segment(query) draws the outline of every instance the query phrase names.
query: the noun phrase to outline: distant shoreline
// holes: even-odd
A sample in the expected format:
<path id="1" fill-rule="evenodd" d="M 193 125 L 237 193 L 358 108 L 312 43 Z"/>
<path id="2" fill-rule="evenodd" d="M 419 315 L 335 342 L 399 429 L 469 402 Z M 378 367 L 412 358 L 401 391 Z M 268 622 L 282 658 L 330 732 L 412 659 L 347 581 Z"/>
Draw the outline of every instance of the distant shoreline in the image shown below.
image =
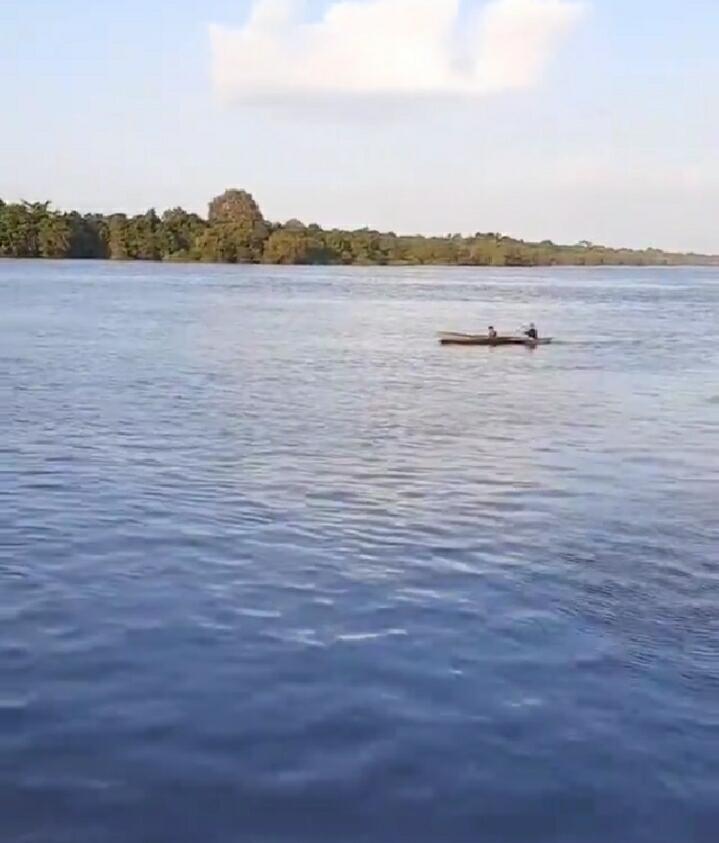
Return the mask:
<path id="1" fill-rule="evenodd" d="M 71 259 L 176 263 L 417 267 L 422 266 L 449 267 L 595 267 L 602 266 L 635 267 L 700 266 L 719 267 L 719 255 L 671 252 L 651 248 L 643 250 L 605 247 L 585 241 L 572 245 L 559 245 L 550 241 L 530 242 L 495 233 L 437 236 L 401 235 L 364 228 L 355 230 L 327 229 L 293 220 L 283 223 L 267 222 L 251 194 L 241 190 L 230 190 L 211 201 L 207 219 L 177 207 L 159 215 L 153 210 L 130 217 L 124 214 L 83 214 L 53 210 L 49 203 L 4 203 L 0 198 L 0 258 Z"/>
<path id="2" fill-rule="evenodd" d="M 719 269 L 719 258 L 714 259 L 708 256 L 709 262 L 642 263 L 569 264 L 493 265 L 431 263 L 417 264 L 399 263 L 349 264 L 327 263 L 305 263 L 231 262 L 205 261 L 190 259 L 155 260 L 136 258 L 125 258 L 39 257 L 11 257 L 0 255 L 0 264 L 55 263 L 102 264 L 119 267 L 127 266 L 210 267 L 238 267 L 254 269 L 270 268 L 303 269 L 394 269 L 420 270 L 441 269 L 512 270 L 520 269 L 531 270 L 565 270 L 579 269 L 594 270 L 611 269 L 622 270 L 665 269 L 669 270 L 693 268 L 700 269 Z"/>

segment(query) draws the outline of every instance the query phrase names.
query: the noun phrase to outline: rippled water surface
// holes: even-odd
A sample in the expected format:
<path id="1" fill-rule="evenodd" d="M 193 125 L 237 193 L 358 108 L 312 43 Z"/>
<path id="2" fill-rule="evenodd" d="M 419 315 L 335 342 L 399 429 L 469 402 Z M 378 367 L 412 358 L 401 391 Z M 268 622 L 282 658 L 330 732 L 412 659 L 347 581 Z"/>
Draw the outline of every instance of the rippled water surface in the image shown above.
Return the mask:
<path id="1" fill-rule="evenodd" d="M 293 269 L 3 262 L 0 269 L 0 833 L 3 843 L 354 843 L 535 843 L 693 843 L 717 840 L 719 811 L 719 270 L 625 270 Z M 441 349 L 433 336 L 439 330 L 513 329 L 531 319 L 562 341 L 543 349 Z"/>

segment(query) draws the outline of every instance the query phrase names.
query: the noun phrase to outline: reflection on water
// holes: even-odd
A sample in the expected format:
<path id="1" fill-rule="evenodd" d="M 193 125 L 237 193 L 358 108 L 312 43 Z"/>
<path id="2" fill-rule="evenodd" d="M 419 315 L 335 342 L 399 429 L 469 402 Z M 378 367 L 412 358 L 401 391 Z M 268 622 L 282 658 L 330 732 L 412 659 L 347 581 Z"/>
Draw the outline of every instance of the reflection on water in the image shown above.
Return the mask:
<path id="1" fill-rule="evenodd" d="M 719 308 L 719 274 L 708 270 L 403 270 L 287 269 L 1 262 L 0 267 L 0 619 L 0 829 L 2 839 L 72 843 L 208 840 L 336 841 L 709 841 L 715 835 L 719 672 L 716 347 L 713 341 Z M 525 349 L 439 348 L 436 331 L 514 330 L 531 319 L 560 342 L 529 354 Z"/>

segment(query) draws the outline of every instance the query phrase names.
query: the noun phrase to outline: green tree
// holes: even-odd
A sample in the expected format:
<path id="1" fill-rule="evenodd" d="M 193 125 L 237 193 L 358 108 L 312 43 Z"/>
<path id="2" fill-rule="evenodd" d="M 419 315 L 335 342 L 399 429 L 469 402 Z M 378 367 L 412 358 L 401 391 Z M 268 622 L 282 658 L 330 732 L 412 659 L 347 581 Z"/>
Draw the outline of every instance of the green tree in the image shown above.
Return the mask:
<path id="1" fill-rule="evenodd" d="M 125 214 L 113 214 L 108 221 L 107 237 L 108 247 L 108 257 L 112 260 L 129 260 L 134 258 L 130 226 L 129 222 Z"/>
<path id="2" fill-rule="evenodd" d="M 202 260 L 214 260 L 213 255 L 224 255 L 224 260 L 233 263 L 246 263 L 262 261 L 265 244 L 270 234 L 270 229 L 253 197 L 247 191 L 232 189 L 211 201 L 208 214 L 209 230 L 202 235 L 198 244 L 199 254 Z"/>
<path id="3" fill-rule="evenodd" d="M 263 258 L 266 263 L 283 264 L 319 264 L 340 263 L 339 255 L 328 246 L 322 233 L 314 232 L 308 229 L 295 230 L 283 228 L 272 232 L 265 245 Z"/>
<path id="4" fill-rule="evenodd" d="M 195 257 L 196 242 L 205 229 L 206 224 L 198 215 L 188 213 L 181 208 L 175 208 L 165 212 L 162 217 L 161 234 L 161 248 L 163 260 L 189 260 Z"/>
<path id="5" fill-rule="evenodd" d="M 37 233 L 38 257 L 59 259 L 69 257 L 72 237 L 72 229 L 69 220 L 59 214 L 46 213 L 39 221 Z"/>
<path id="6" fill-rule="evenodd" d="M 439 265 L 493 266 L 600 265 L 655 265 L 704 264 L 719 265 L 719 257 L 669 253 L 653 248 L 644 250 L 608 249 L 584 240 L 572 246 L 560 246 L 548 240 L 533 244 L 496 233 L 476 233 L 469 237 L 453 234 L 443 237 L 398 236 L 393 232 L 382 233 L 368 228 L 351 231 L 338 229 L 324 230 L 319 225 L 290 220 L 283 225 L 267 223 L 252 195 L 242 190 L 229 190 L 211 201 L 207 220 L 176 207 L 160 216 L 153 210 L 129 218 L 124 214 L 95 214 L 63 213 L 53 210 L 48 202 L 0 202 L 0 256 L 15 258 L 109 258 L 117 260 L 196 260 L 233 263 L 261 262 L 290 264 Z"/>
<path id="7" fill-rule="evenodd" d="M 109 257 L 108 238 L 108 223 L 101 215 L 87 215 L 83 216 L 75 211 L 67 215 L 71 230 L 70 247 L 70 257 L 85 259 L 96 259 Z"/>
<path id="8" fill-rule="evenodd" d="M 0 206 L 0 256 L 7 257 L 32 257 L 32 241 L 29 228 L 29 220 L 26 208 L 18 203 L 7 204 L 3 202 Z"/>
<path id="9" fill-rule="evenodd" d="M 160 220 L 155 210 L 151 209 L 144 214 L 133 217 L 128 223 L 129 231 L 130 256 L 138 260 L 157 261 L 162 257 L 162 237 L 160 231 Z"/>

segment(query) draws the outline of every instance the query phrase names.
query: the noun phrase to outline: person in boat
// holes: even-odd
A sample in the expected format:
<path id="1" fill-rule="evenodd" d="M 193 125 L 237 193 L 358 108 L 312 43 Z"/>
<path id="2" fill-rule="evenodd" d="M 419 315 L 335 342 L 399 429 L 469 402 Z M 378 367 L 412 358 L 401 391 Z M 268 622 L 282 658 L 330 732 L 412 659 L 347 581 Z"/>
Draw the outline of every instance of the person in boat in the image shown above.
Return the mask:
<path id="1" fill-rule="evenodd" d="M 538 331 L 534 323 L 532 322 L 529 327 L 525 332 L 525 336 L 532 340 L 538 340 L 539 336 Z"/>
<path id="2" fill-rule="evenodd" d="M 493 326 L 489 326 L 488 331 L 488 338 L 493 340 L 498 338 L 498 334 L 496 330 Z"/>

